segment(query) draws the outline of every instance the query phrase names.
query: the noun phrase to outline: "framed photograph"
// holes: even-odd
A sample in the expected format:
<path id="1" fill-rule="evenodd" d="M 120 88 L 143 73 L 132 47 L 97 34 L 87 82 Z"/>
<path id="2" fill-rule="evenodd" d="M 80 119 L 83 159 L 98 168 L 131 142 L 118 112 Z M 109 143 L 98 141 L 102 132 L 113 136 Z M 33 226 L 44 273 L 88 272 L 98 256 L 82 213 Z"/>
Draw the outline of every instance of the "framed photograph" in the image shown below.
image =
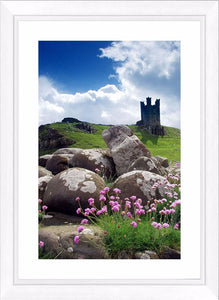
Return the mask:
<path id="1" fill-rule="evenodd" d="M 82 299 L 131 299 L 137 296 L 144 299 L 218 299 L 218 16 L 218 1 L 24 1 L 0 1 L 1 11 L 1 211 L 1 299 Z M 109 124 L 134 124 L 138 120 L 155 136 L 166 132 L 162 125 L 180 128 L 181 161 L 181 223 L 172 224 L 181 227 L 180 242 L 181 246 L 180 259 L 163 259 L 124 259 L 120 256 L 110 259 L 79 256 L 75 257 L 88 259 L 68 259 L 75 247 L 66 246 L 69 257 L 61 256 L 57 259 L 39 259 L 39 245 L 43 250 L 44 240 L 38 240 L 38 166 L 38 126 L 43 131 L 48 123 L 65 124 L 71 129 L 77 124 L 77 132 L 97 130 Z M 45 211 L 55 190 L 61 190 L 58 185 L 52 187 L 43 203 Z M 124 175 L 124 162 L 115 164 L 117 175 Z M 148 125 L 146 119 L 149 109 L 153 110 L 153 121 Z M 131 222 L 134 231 L 141 221 L 136 219 Z M 169 227 L 167 219 L 161 219 L 160 226 Z M 107 60 L 108 64 L 98 66 L 97 55 L 99 60 Z M 73 50 L 76 60 L 71 62 L 69 54 Z M 84 148 L 78 141 L 74 141 L 78 148 Z M 75 233 L 71 233 L 77 245 L 78 241 Z M 50 149 L 61 148 L 51 143 Z M 58 236 L 54 235 L 53 243 L 57 242 Z M 61 77 L 58 70 L 61 64 L 62 68 Z M 159 104 L 162 108 L 160 122 Z M 41 149 L 48 144 L 42 142 Z M 73 77 L 72 66 L 76 70 Z M 108 137 L 104 138 L 108 147 Z M 72 121 L 66 117 L 77 118 Z M 114 62 L 113 68 L 109 60 Z M 178 160 L 173 154 L 173 160 Z M 101 76 L 95 77 L 98 72 Z"/>

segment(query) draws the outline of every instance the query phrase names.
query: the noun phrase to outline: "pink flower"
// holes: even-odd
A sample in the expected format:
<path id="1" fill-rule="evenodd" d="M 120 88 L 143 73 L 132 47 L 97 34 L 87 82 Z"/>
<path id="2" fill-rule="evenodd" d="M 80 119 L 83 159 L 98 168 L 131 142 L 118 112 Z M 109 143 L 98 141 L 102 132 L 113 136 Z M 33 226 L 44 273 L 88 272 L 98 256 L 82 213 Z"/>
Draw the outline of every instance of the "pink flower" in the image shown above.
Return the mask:
<path id="1" fill-rule="evenodd" d="M 179 226 L 179 224 L 175 224 L 174 229 L 177 230 L 178 230 Z"/>
<path id="2" fill-rule="evenodd" d="M 87 216 L 91 213 L 91 209 L 90 208 L 86 208 L 85 211 L 84 215 Z"/>
<path id="3" fill-rule="evenodd" d="M 93 198 L 89 198 L 88 201 L 88 202 L 91 207 L 94 203 L 94 199 Z"/>
<path id="4" fill-rule="evenodd" d="M 42 205 L 42 209 L 45 210 L 48 208 L 45 204 L 43 207 Z"/>
<path id="5" fill-rule="evenodd" d="M 117 188 L 114 188 L 113 191 L 114 192 L 117 194 L 120 194 L 121 192 L 121 190 Z"/>
<path id="6" fill-rule="evenodd" d="M 39 246 L 41 249 L 44 245 L 44 242 L 42 241 L 39 242 Z"/>
<path id="7" fill-rule="evenodd" d="M 74 243 L 78 244 L 79 240 L 79 236 L 75 236 L 74 239 Z"/>
<path id="8" fill-rule="evenodd" d="M 176 200 L 175 203 L 176 205 L 180 205 L 181 204 L 181 200 L 179 199 L 180 200 Z"/>
<path id="9" fill-rule="evenodd" d="M 115 197 L 114 196 L 110 196 L 111 201 L 112 200 L 115 200 Z"/>
<path id="10" fill-rule="evenodd" d="M 106 197 L 102 195 L 99 197 L 99 201 L 104 201 L 105 202 L 106 201 Z"/>
<path id="11" fill-rule="evenodd" d="M 137 197 L 135 196 L 131 196 L 130 199 L 134 201 L 135 201 Z"/>
<path id="12" fill-rule="evenodd" d="M 96 173 L 99 173 L 100 171 L 97 167 L 95 170 Z"/>
<path id="13" fill-rule="evenodd" d="M 106 194 L 107 193 L 103 190 L 101 190 L 100 193 L 102 195 Z"/>
<path id="14" fill-rule="evenodd" d="M 107 212 L 107 206 L 106 205 L 102 207 L 102 211 L 103 213 Z"/>
<path id="15" fill-rule="evenodd" d="M 77 229 L 78 233 L 82 232 L 84 229 L 84 227 L 83 226 L 79 226 Z"/>
<path id="16" fill-rule="evenodd" d="M 169 226 L 169 224 L 168 223 L 164 223 L 163 226 L 164 228 L 168 228 Z"/>
<path id="17" fill-rule="evenodd" d="M 117 211 L 117 213 L 120 209 L 120 205 L 118 204 L 119 205 L 114 205 L 112 208 L 113 211 Z"/>
<path id="18" fill-rule="evenodd" d="M 110 187 L 105 187 L 104 190 L 107 194 L 108 193 L 110 189 L 108 188 Z"/>
<path id="19" fill-rule="evenodd" d="M 155 229 L 157 225 L 157 222 L 152 222 L 151 224 Z"/>
<path id="20" fill-rule="evenodd" d="M 162 226 L 159 222 L 156 226 L 156 229 L 161 229 L 162 227 Z"/>
<path id="21" fill-rule="evenodd" d="M 76 196 L 75 201 L 79 201 L 80 199 L 81 198 L 77 197 Z"/>
<path id="22" fill-rule="evenodd" d="M 39 210 L 37 211 L 40 213 L 43 211 Z"/>
<path id="23" fill-rule="evenodd" d="M 152 211 L 156 211 L 156 207 L 152 207 L 151 211 L 152 209 Z"/>
<path id="24" fill-rule="evenodd" d="M 93 207 L 89 210 L 93 213 L 96 211 L 96 208 Z"/>
<path id="25" fill-rule="evenodd" d="M 40 199 L 38 199 L 38 203 L 42 203 L 42 200 Z"/>
<path id="26" fill-rule="evenodd" d="M 130 201 L 126 201 L 126 202 L 125 206 L 129 208 L 131 208 L 131 202 Z"/>
<path id="27" fill-rule="evenodd" d="M 133 221 L 129 224 L 132 225 L 133 227 L 137 227 L 137 223 L 134 221 Z"/>
<path id="28" fill-rule="evenodd" d="M 98 210 L 96 213 L 96 215 L 100 215 L 102 212 L 102 210 Z"/>
<path id="29" fill-rule="evenodd" d="M 76 211 L 77 214 L 80 214 L 81 212 L 81 208 L 78 208 Z"/>
<path id="30" fill-rule="evenodd" d="M 175 210 L 174 209 L 170 209 L 170 213 L 175 213 Z"/>
<path id="31" fill-rule="evenodd" d="M 83 219 L 81 222 L 81 224 L 87 224 L 88 222 L 88 220 L 87 219 Z"/>
<path id="32" fill-rule="evenodd" d="M 162 210 L 158 212 L 161 214 L 161 215 L 166 213 L 164 212 L 166 211 Z"/>
<path id="33" fill-rule="evenodd" d="M 107 234 L 107 231 L 105 229 L 104 234 Z"/>
<path id="34" fill-rule="evenodd" d="M 177 167 L 180 167 L 180 162 L 178 162 L 174 165 Z"/>
<path id="35" fill-rule="evenodd" d="M 127 212 L 127 215 L 130 219 L 132 216 L 131 212 Z"/>

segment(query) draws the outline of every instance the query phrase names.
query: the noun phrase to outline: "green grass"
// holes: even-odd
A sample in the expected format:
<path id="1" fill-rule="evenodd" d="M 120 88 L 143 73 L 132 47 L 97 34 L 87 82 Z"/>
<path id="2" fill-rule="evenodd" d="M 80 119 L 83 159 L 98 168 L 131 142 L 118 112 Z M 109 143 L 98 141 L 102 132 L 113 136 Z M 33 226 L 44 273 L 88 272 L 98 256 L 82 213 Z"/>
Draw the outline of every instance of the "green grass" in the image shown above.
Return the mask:
<path id="1" fill-rule="evenodd" d="M 98 223 L 100 227 L 108 233 L 104 235 L 104 243 L 108 252 L 112 258 L 116 257 L 120 252 L 124 250 L 130 253 L 138 251 L 148 250 L 155 251 L 158 255 L 162 252 L 163 248 L 167 246 L 173 249 L 180 251 L 180 230 L 174 230 L 173 227 L 159 229 L 155 229 L 151 224 L 152 223 L 145 218 L 147 217 L 142 217 L 142 221 L 139 223 L 137 227 L 132 227 L 130 224 L 131 220 L 122 218 L 120 214 L 115 214 L 108 216 L 100 217 Z"/>
<path id="2" fill-rule="evenodd" d="M 133 130 L 134 134 L 142 141 L 151 152 L 154 156 L 159 155 L 167 158 L 171 161 L 180 161 L 180 130 L 175 128 L 169 127 L 165 127 L 165 133 L 164 137 L 152 135 L 145 130 L 141 129 L 135 125 L 128 126 Z M 54 123 L 52 124 L 45 125 L 45 128 L 41 135 L 45 135 L 46 131 L 46 128 L 51 128 L 56 129 L 65 137 L 73 140 L 75 144 L 73 144 L 68 147 L 80 148 L 84 149 L 95 148 L 107 148 L 107 146 L 103 139 L 101 135 L 102 131 L 110 127 L 106 125 L 92 124 L 90 125 L 96 130 L 93 134 L 85 133 L 74 126 L 78 123 Z M 46 150 L 40 149 L 39 155 L 50 154 L 58 149 L 54 149 Z"/>

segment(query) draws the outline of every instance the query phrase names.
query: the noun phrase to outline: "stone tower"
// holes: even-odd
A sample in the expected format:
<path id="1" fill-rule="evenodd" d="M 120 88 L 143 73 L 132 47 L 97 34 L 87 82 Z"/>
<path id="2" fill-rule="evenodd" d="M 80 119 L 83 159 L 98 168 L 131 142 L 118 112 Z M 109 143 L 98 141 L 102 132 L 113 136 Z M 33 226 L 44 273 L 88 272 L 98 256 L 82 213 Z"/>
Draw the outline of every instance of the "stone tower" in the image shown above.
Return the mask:
<path id="1" fill-rule="evenodd" d="M 161 126 L 160 121 L 160 99 L 156 99 L 155 104 L 156 105 L 152 105 L 151 103 L 151 99 L 152 98 L 148 97 L 146 99 L 146 104 L 142 101 L 140 102 L 141 114 L 141 121 L 138 121 L 137 124 L 138 125 L 142 126 L 147 129 L 150 133 L 163 136 L 164 134 L 164 128 Z"/>

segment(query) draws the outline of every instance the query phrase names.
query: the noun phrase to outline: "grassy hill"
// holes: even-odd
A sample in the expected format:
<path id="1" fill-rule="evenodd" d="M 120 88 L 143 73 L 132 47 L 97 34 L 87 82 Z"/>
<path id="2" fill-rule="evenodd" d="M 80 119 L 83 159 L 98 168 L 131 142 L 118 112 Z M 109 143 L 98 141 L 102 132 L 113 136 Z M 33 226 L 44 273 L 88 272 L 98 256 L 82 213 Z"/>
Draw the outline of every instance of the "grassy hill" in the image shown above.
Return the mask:
<path id="1" fill-rule="evenodd" d="M 46 133 L 49 128 L 57 131 L 61 135 L 68 140 L 72 140 L 72 144 L 66 147 L 89 149 L 87 148 L 105 148 L 107 147 L 101 135 L 102 131 L 110 127 L 106 125 L 90 124 L 96 131 L 93 133 L 87 133 L 82 130 L 77 128 L 77 123 L 64 123 L 59 122 L 55 123 L 44 125 L 39 135 L 39 142 L 44 136 L 45 138 Z M 154 156 L 159 155 L 167 158 L 171 161 L 180 161 L 180 130 L 175 128 L 169 127 L 164 127 L 165 131 L 164 137 L 152 135 L 145 130 L 141 129 L 135 125 L 129 125 L 135 135 L 140 139 L 151 152 Z M 50 149 L 39 149 L 39 155 L 50 154 L 57 150 L 57 148 Z"/>

